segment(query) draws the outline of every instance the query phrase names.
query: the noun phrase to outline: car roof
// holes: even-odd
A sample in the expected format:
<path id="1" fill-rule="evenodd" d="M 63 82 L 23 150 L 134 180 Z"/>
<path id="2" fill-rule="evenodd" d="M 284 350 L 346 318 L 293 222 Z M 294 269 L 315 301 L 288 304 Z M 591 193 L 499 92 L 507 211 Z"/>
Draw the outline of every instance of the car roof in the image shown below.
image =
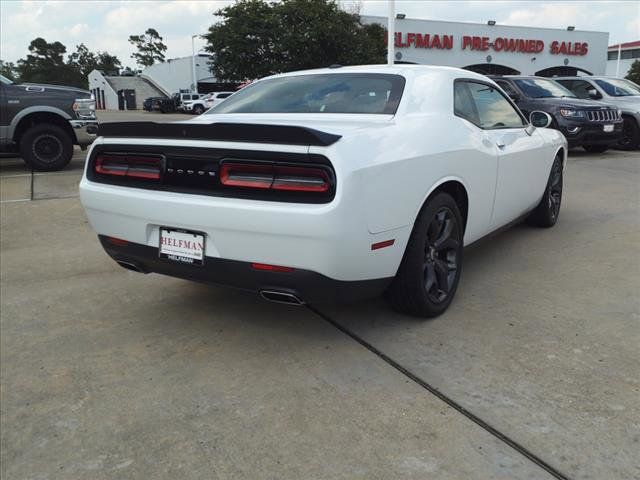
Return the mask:
<path id="1" fill-rule="evenodd" d="M 291 76 L 322 74 L 361 73 L 372 73 L 393 74 L 405 76 L 418 76 L 422 74 L 436 74 L 453 78 L 474 78 L 486 80 L 487 76 L 476 73 L 469 70 L 453 67 L 428 65 L 410 64 L 404 64 L 386 65 L 381 65 L 338 66 L 318 69 L 305 70 L 283 73 L 270 76 L 264 78 L 277 78 Z"/>

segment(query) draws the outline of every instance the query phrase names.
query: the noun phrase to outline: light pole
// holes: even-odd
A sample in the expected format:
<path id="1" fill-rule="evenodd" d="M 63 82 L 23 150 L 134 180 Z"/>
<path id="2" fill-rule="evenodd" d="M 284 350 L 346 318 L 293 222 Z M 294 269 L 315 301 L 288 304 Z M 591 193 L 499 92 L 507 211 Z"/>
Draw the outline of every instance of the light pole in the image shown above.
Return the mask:
<path id="1" fill-rule="evenodd" d="M 388 0 L 388 24 L 387 28 L 388 32 L 388 37 L 387 41 L 388 45 L 387 58 L 387 65 L 394 65 L 395 57 L 394 59 L 395 35 L 395 0 Z"/>
<path id="2" fill-rule="evenodd" d="M 198 93 L 198 88 L 196 74 L 195 53 L 195 47 L 194 42 L 196 37 L 200 37 L 199 36 L 198 34 L 194 34 L 191 36 L 192 44 L 192 83 L 193 89 L 196 94 Z"/>

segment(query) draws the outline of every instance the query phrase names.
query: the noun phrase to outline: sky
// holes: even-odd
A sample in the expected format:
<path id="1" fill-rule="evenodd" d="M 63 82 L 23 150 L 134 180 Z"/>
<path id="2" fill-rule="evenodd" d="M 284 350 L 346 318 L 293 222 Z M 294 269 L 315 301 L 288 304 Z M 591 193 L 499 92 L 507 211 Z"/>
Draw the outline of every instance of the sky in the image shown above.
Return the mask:
<path id="1" fill-rule="evenodd" d="M 157 28 L 167 46 L 167 58 L 191 55 L 191 35 L 205 33 L 209 26 L 220 20 L 212 13 L 225 6 L 231 4 L 233 0 L 196 0 L 152 1 L 138 0 L 120 1 L 74 0 L 68 1 L 46 0 L 0 0 L 0 59 L 14 62 L 27 55 L 30 41 L 39 36 L 50 42 L 59 41 L 67 47 L 67 53 L 74 51 L 77 44 L 83 43 L 93 51 L 107 51 L 118 56 L 124 65 L 134 67 L 135 63 L 130 57 L 133 50 L 127 40 L 129 35 L 142 33 L 149 27 Z M 495 20 L 498 24 L 535 27 L 562 28 L 572 25 L 577 29 L 610 32 L 609 44 L 640 40 L 640 1 L 566 1 L 562 2 L 514 0 L 510 1 L 461 1 L 396 0 L 396 12 L 405 14 L 410 18 L 484 23 L 488 20 Z M 386 0 L 340 0 L 343 7 L 351 12 L 359 8 L 360 14 L 386 16 L 387 4 Z M 205 44 L 202 40 L 196 39 L 196 52 Z"/>

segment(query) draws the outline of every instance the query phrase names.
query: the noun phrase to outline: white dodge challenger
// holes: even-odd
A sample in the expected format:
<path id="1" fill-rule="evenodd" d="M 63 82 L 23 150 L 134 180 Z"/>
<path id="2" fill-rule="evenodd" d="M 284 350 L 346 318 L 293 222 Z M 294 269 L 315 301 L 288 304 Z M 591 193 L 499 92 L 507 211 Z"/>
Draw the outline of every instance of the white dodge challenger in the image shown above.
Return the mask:
<path id="1" fill-rule="evenodd" d="M 100 126 L 99 137 L 93 142 L 80 186 L 81 201 L 105 251 L 123 267 L 143 273 L 152 272 L 255 291 L 267 300 L 298 304 L 372 296 L 385 292 L 391 304 L 401 312 L 424 317 L 439 315 L 451 304 L 461 275 L 463 247 L 522 218 L 542 228 L 555 225 L 560 207 L 568 144 L 560 132 L 545 128 L 551 120 L 544 112 L 533 112 L 528 120 L 492 80 L 466 70 L 433 66 L 398 65 L 341 67 L 276 75 L 253 83 L 203 115 L 183 123 L 107 123 Z"/>

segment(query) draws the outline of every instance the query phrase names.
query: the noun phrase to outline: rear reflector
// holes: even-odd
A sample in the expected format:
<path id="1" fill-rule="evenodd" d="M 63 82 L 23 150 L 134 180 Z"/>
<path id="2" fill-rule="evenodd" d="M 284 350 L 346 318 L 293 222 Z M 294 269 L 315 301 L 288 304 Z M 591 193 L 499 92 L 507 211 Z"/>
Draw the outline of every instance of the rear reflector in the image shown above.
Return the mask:
<path id="1" fill-rule="evenodd" d="M 268 264 L 256 263 L 252 263 L 252 268 L 256 270 L 268 271 L 277 272 L 293 272 L 294 270 L 293 268 L 289 267 L 273 265 Z"/>
<path id="2" fill-rule="evenodd" d="M 101 154 L 97 156 L 95 166 L 95 172 L 103 175 L 120 176 L 151 180 L 159 180 L 161 168 L 161 157 L 159 156 L 125 154 L 121 155 L 105 154 Z"/>
<path id="3" fill-rule="evenodd" d="M 118 246 L 125 246 L 129 244 L 129 242 L 120 238 L 107 236 L 106 239 L 108 242 Z"/>
<path id="4" fill-rule="evenodd" d="M 291 166 L 229 162 L 223 162 L 220 171 L 220 181 L 224 186 L 243 187 L 284 191 L 325 193 L 329 191 L 330 185 L 329 175 L 324 169 L 315 167 Z"/>
<path id="5" fill-rule="evenodd" d="M 391 246 L 395 243 L 395 239 L 390 239 L 392 240 L 388 240 L 372 244 L 371 246 L 371 250 L 375 250 Z"/>

